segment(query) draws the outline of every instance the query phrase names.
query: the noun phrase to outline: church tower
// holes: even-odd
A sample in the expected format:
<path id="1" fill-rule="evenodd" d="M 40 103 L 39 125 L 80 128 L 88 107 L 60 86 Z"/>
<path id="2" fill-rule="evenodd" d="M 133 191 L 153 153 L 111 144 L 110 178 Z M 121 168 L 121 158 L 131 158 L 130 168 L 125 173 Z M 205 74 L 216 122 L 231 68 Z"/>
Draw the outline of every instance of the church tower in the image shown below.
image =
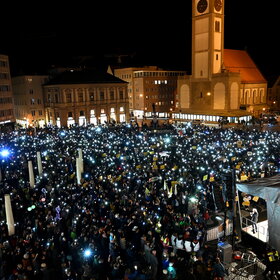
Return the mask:
<path id="1" fill-rule="evenodd" d="M 192 0 L 192 74 L 184 79 L 179 81 L 179 109 L 181 114 L 189 114 L 186 118 L 202 118 L 208 121 L 217 121 L 217 118 L 226 117 L 231 120 L 243 117 L 249 118 L 250 114 L 259 115 L 265 106 L 266 86 L 266 82 L 254 63 L 246 51 L 224 49 L 224 14 L 225 0 Z"/>
<path id="2" fill-rule="evenodd" d="M 213 74 L 221 73 L 223 61 L 224 37 L 224 0 L 193 0 L 192 7 L 192 73 L 193 79 L 198 79 L 207 81 L 211 80 Z"/>

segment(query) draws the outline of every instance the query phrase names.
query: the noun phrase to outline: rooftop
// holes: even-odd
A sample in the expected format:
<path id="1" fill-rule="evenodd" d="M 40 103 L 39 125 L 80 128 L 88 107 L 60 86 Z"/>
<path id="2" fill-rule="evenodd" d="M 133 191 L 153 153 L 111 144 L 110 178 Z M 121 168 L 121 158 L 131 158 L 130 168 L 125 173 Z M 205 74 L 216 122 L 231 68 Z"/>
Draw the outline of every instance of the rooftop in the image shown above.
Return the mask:
<path id="1" fill-rule="evenodd" d="M 58 74 L 51 79 L 44 85 L 48 85 L 69 84 L 90 84 L 109 83 L 128 83 L 108 73 L 104 72 L 90 70 L 81 70 L 77 71 L 75 70 L 71 70 L 69 71 L 65 71 L 61 73 Z"/>
<path id="2" fill-rule="evenodd" d="M 268 82 L 266 80 L 249 55 L 245 50 L 240 50 L 224 49 L 224 65 L 226 69 L 230 72 L 239 72 L 241 76 L 241 83 L 264 83 Z"/>

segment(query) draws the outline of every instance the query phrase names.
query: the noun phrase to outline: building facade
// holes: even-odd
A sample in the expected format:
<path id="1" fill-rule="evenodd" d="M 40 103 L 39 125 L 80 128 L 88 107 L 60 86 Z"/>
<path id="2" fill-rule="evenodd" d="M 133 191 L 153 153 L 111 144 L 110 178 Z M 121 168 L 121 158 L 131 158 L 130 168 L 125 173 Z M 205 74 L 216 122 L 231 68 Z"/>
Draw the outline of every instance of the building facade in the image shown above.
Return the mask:
<path id="1" fill-rule="evenodd" d="M 185 118 L 211 120 L 216 121 L 221 117 L 228 118 L 229 121 L 234 122 L 244 119 L 248 120 L 252 115 L 258 116 L 263 108 L 266 108 L 267 85 L 266 81 L 246 51 L 230 50 L 224 49 L 224 4 L 225 0 L 192 0 L 192 75 L 180 78 L 178 82 L 179 107 L 173 115 L 176 119 L 179 115 Z"/>
<path id="2" fill-rule="evenodd" d="M 37 127 L 43 127 L 45 124 L 45 112 L 44 105 L 43 90 L 42 85 L 48 81 L 48 75 L 24 75 L 22 76 L 13 77 L 12 80 L 13 90 L 14 96 L 15 114 L 16 122 L 24 127 L 32 126 Z"/>
<path id="3" fill-rule="evenodd" d="M 8 56 L 0 54 L 0 124 L 10 123 L 14 123 L 15 121 L 14 112 L 13 95 L 11 78 L 10 73 L 9 61 Z"/>
<path id="4" fill-rule="evenodd" d="M 169 71 L 161 69 L 155 66 L 146 66 L 146 67 L 114 69 L 114 74 L 115 76 L 128 82 L 128 86 L 129 106 L 131 114 L 138 119 L 142 119 L 144 117 L 142 116 L 151 117 L 155 111 L 158 117 L 166 117 L 169 113 L 174 111 L 175 107 L 179 105 L 177 90 L 177 85 L 178 77 L 184 76 L 187 73 L 183 71 Z"/>
<path id="5" fill-rule="evenodd" d="M 269 107 L 271 111 L 275 111 L 280 112 L 280 77 L 279 75 L 276 79 L 272 80 L 270 85 L 268 88 L 268 99 L 267 97 Z"/>
<path id="6" fill-rule="evenodd" d="M 47 83 L 43 85 L 44 98 L 46 117 L 47 123 L 59 126 L 69 126 L 75 124 L 81 125 L 92 124 L 96 125 L 108 122 L 125 122 L 129 121 L 129 105 L 127 91 L 127 83 L 107 73 L 99 73 L 95 71 L 73 71 L 75 70 L 61 73 Z"/>

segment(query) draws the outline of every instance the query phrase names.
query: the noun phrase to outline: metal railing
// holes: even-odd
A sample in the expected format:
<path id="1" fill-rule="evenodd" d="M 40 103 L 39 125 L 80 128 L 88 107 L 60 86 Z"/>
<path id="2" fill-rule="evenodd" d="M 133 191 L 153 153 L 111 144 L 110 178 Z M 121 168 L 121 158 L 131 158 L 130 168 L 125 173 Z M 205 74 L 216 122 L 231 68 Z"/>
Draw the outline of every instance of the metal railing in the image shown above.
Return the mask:
<path id="1" fill-rule="evenodd" d="M 253 236 L 257 238 L 262 240 L 263 238 L 264 236 L 265 238 L 267 243 L 269 237 L 268 232 L 268 230 L 266 226 L 260 225 L 258 222 L 257 225 L 257 232 L 255 232 Z M 251 233 L 253 230 L 253 222 L 249 219 L 245 217 L 242 216 L 241 219 L 241 227 L 242 231 L 243 231 L 252 235 Z"/>

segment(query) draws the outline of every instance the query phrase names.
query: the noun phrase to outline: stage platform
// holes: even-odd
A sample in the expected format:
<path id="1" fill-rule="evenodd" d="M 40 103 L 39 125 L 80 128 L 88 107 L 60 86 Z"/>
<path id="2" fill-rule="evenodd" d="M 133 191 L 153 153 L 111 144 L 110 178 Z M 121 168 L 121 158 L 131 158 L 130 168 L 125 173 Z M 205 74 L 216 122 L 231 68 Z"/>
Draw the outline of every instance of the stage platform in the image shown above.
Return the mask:
<path id="1" fill-rule="evenodd" d="M 243 231 L 252 236 L 266 243 L 269 241 L 268 223 L 268 220 L 264 220 L 264 221 L 257 223 L 257 232 L 253 233 L 252 229 L 252 225 L 250 225 L 246 227 L 242 228 L 242 232 Z"/>

